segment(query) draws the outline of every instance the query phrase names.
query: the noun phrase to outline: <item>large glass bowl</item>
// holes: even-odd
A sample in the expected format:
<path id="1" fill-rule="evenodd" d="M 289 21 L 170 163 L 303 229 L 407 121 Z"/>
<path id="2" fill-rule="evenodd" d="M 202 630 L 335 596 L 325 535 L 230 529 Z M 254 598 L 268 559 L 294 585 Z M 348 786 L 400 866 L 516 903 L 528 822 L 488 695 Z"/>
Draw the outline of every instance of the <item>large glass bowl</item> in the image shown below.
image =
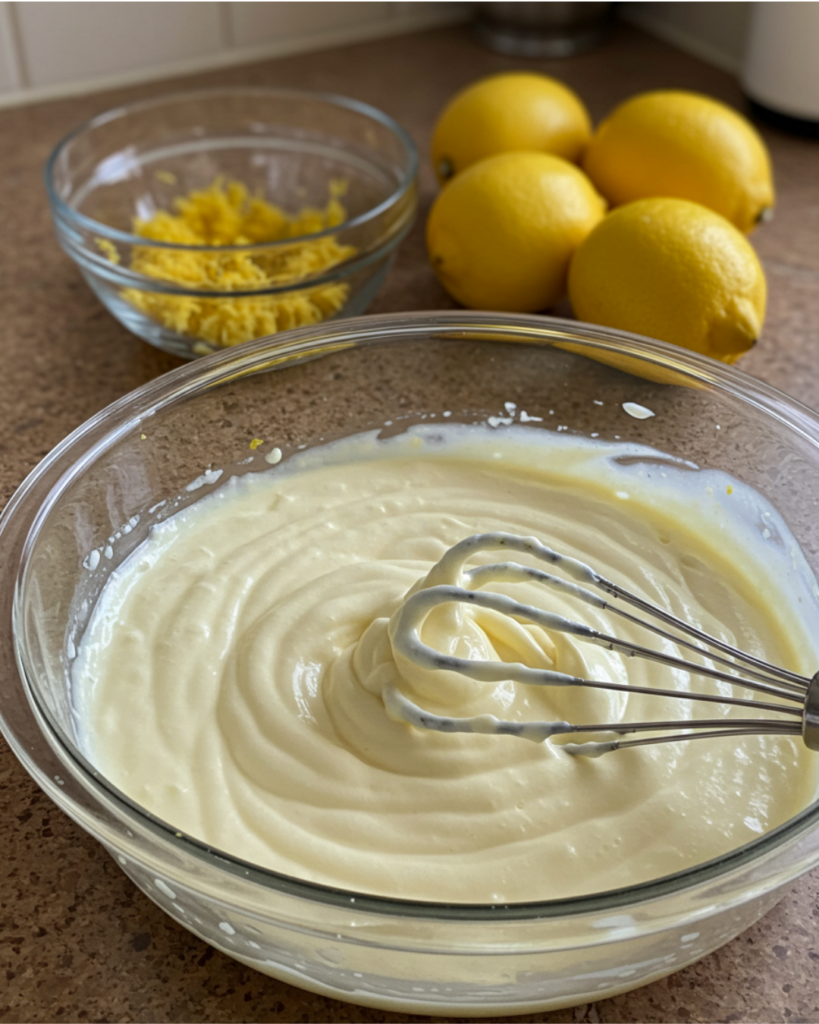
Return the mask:
<path id="1" fill-rule="evenodd" d="M 58 240 L 107 309 L 127 328 L 153 345 L 189 359 L 256 337 L 331 318 L 355 316 L 365 312 L 384 281 L 398 246 L 414 220 L 417 204 L 417 153 L 409 136 L 392 118 L 372 107 L 344 97 L 306 91 L 257 88 L 221 88 L 152 98 L 103 113 L 75 130 L 56 147 L 45 168 L 46 184 Z M 135 233 L 135 221 L 148 221 L 159 211 L 174 211 L 174 201 L 219 182 L 238 182 L 292 217 L 307 208 L 324 211 L 335 194 L 344 214 L 342 223 L 300 221 L 296 234 L 279 240 L 210 245 L 165 241 Z"/>
<path id="2" fill-rule="evenodd" d="M 463 422 L 509 419 L 509 404 L 528 413 L 531 429 L 637 442 L 686 460 L 693 494 L 699 472 L 722 469 L 755 489 L 782 513 L 814 573 L 819 569 L 819 417 L 743 372 L 668 345 L 582 324 L 536 317 L 454 312 L 358 318 L 295 331 L 188 364 L 137 390 L 105 409 L 62 442 L 17 490 L 0 523 L 1 719 L 3 732 L 24 766 L 55 803 L 100 841 L 137 885 L 175 920 L 220 950 L 248 965 L 298 986 L 362 1004 L 417 1013 L 490 1016 L 550 1009 L 614 995 L 679 969 L 725 943 L 771 907 L 793 879 L 819 862 L 819 803 L 728 856 L 649 883 L 566 900 L 506 905 L 454 905 L 406 901 L 336 890 L 264 870 L 207 847 L 136 807 L 93 768 L 78 749 L 68 681 L 74 648 L 106 577 L 168 509 L 197 499 L 219 485 L 212 470 L 249 474 L 270 468 L 264 456 L 277 446 L 284 455 L 347 434 L 379 428 L 391 433 L 440 416 Z M 639 420 L 622 404 L 637 403 L 655 414 Z"/>

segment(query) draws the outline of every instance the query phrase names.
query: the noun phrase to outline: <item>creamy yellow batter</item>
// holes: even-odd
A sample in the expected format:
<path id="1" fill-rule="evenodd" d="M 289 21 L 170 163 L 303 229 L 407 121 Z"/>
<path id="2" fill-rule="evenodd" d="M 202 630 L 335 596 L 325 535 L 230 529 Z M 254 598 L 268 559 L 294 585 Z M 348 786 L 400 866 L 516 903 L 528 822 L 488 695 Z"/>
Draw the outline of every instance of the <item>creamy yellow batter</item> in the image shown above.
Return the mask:
<path id="1" fill-rule="evenodd" d="M 815 760 L 799 739 L 769 737 L 705 740 L 618 751 L 594 760 L 565 753 L 557 739 L 536 744 L 513 736 L 437 732 L 413 727 L 387 712 L 384 697 L 391 687 L 434 715 L 493 715 L 506 721 L 555 720 L 606 722 L 716 715 L 713 707 L 659 698 L 473 680 L 451 672 L 416 672 L 394 655 L 389 622 L 407 594 L 452 545 L 477 532 L 500 530 L 536 537 L 710 632 L 769 660 L 812 676 L 819 662 L 806 625 L 818 607 L 814 580 L 786 528 L 760 497 L 718 473 L 704 473 L 625 445 L 606 445 L 530 428 L 429 427 L 381 442 L 371 434 L 293 457 L 267 472 L 236 479 L 159 526 L 108 582 L 74 664 L 74 698 L 88 756 L 110 780 L 138 803 L 179 829 L 239 858 L 309 880 L 394 897 L 476 902 L 550 899 L 632 885 L 718 857 L 784 822 L 814 798 Z M 447 604 L 424 621 L 424 641 L 438 650 L 469 658 L 514 661 L 599 678 L 727 693 L 727 686 L 633 659 L 485 611 Z M 630 631 L 598 612 L 525 584 L 500 582 L 491 588 L 627 637 Z"/>

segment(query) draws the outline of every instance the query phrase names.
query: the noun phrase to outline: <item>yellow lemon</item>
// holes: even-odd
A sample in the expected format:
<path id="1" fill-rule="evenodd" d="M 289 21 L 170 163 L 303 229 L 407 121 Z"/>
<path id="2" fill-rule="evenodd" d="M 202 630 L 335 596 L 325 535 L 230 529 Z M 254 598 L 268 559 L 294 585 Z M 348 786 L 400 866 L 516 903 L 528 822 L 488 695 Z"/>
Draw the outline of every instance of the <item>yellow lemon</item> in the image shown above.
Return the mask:
<path id="1" fill-rule="evenodd" d="M 431 149 L 432 161 L 440 182 L 444 182 L 480 159 L 503 152 L 529 150 L 551 153 L 578 162 L 591 135 L 591 121 L 583 103 L 573 91 L 554 78 L 534 72 L 508 72 L 494 75 L 478 80 L 455 95 L 441 113 L 434 128 Z"/>
<path id="2" fill-rule="evenodd" d="M 471 308 L 502 311 L 533 312 L 551 307 L 565 295 L 568 267 L 573 252 L 604 214 L 605 204 L 582 171 L 562 158 L 540 153 L 520 152 L 502 154 L 477 162 L 448 183 L 433 203 L 427 222 L 427 246 L 431 264 L 444 287 L 459 303 Z"/>
<path id="3" fill-rule="evenodd" d="M 651 198 L 630 203 L 611 212 L 589 235 L 572 259 L 569 276 L 569 295 L 575 315 L 581 320 L 649 336 L 732 363 L 753 345 L 762 330 L 766 301 L 766 284 L 763 269 L 748 239 L 723 217 L 697 203 L 671 198 Z"/>
<path id="4" fill-rule="evenodd" d="M 597 188 L 613 206 L 652 196 L 670 196 L 698 202 L 723 215 L 745 234 L 769 214 L 775 201 L 770 158 L 764 141 L 747 119 L 721 102 L 698 94 L 681 91 L 658 91 L 641 94 L 621 104 L 598 128 L 585 153 L 582 165 Z"/>

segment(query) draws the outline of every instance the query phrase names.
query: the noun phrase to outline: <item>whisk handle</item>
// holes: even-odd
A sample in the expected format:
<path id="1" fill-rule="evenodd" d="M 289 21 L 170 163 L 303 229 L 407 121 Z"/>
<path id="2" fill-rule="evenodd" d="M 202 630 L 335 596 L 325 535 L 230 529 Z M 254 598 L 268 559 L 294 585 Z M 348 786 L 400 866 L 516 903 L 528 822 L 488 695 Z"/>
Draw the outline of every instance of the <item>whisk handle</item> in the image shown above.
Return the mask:
<path id="1" fill-rule="evenodd" d="M 819 671 L 810 680 L 807 691 L 802 720 L 802 730 L 804 742 L 809 749 L 819 752 Z"/>

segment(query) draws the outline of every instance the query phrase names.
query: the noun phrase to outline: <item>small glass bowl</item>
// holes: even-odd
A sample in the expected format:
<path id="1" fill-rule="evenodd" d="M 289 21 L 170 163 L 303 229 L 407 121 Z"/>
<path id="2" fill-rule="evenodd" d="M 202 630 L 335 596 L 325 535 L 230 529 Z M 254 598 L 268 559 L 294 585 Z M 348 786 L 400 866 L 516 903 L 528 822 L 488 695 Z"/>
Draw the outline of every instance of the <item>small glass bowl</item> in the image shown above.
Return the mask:
<path id="1" fill-rule="evenodd" d="M 389 116 L 355 100 L 321 93 L 257 88 L 230 88 L 190 92 L 146 100 L 103 113 L 75 130 L 56 147 L 45 168 L 46 184 L 58 240 L 107 309 L 129 330 L 156 346 L 188 360 L 254 338 L 332 318 L 359 315 L 367 309 L 383 282 L 398 246 L 414 222 L 417 205 L 417 152 L 407 133 Z M 321 215 L 301 219 L 293 237 L 263 242 L 264 232 L 245 237 L 247 244 L 195 245 L 146 237 L 134 228 L 160 211 L 174 211 L 174 201 L 219 184 L 237 182 L 294 218 L 307 208 Z"/>
<path id="2" fill-rule="evenodd" d="M 694 495 L 721 469 L 760 493 L 784 518 L 815 576 L 819 570 L 819 415 L 736 369 L 694 353 L 617 331 L 549 318 L 458 311 L 365 317 L 323 324 L 255 342 L 179 367 L 111 404 L 65 439 L 23 482 L 0 519 L 0 725 L 16 757 L 56 804 L 103 844 L 136 885 L 180 924 L 229 956 L 272 976 L 323 995 L 399 1012 L 465 1017 L 531 1013 L 602 999 L 660 978 L 704 956 L 748 927 L 781 897 L 787 884 L 819 862 L 819 803 L 815 802 L 781 826 L 720 858 L 650 882 L 569 899 L 492 905 L 422 902 L 336 889 L 264 869 L 209 847 L 143 810 L 105 779 L 84 756 L 69 685 L 74 650 L 107 577 L 170 511 L 210 493 L 232 475 L 269 471 L 268 454 L 283 457 L 344 436 L 377 429 L 389 436 L 419 423 L 496 421 L 498 431 L 526 410 L 528 429 L 648 446 L 684 463 L 686 484 Z M 648 419 L 628 414 L 629 402 L 653 411 Z"/>

